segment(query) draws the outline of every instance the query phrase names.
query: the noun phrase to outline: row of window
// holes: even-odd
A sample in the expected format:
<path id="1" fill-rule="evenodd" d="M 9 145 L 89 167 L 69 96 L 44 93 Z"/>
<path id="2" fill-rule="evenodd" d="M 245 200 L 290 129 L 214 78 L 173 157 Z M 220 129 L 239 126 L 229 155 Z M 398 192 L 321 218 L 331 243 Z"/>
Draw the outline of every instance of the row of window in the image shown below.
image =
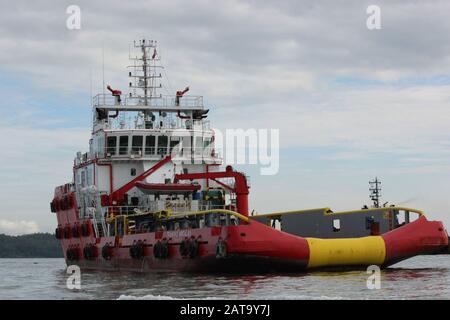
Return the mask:
<path id="1" fill-rule="evenodd" d="M 160 136 L 148 135 L 149 136 L 135 135 L 131 136 L 125 135 L 123 136 L 108 136 L 107 141 L 107 153 L 111 155 L 127 155 L 131 149 L 132 154 L 154 155 L 155 154 L 162 155 L 170 153 L 173 149 L 179 145 L 182 139 L 189 139 L 190 142 L 191 137 L 177 137 L 161 135 Z M 195 146 L 195 150 L 209 147 L 211 143 L 211 139 L 209 138 L 196 137 Z"/>

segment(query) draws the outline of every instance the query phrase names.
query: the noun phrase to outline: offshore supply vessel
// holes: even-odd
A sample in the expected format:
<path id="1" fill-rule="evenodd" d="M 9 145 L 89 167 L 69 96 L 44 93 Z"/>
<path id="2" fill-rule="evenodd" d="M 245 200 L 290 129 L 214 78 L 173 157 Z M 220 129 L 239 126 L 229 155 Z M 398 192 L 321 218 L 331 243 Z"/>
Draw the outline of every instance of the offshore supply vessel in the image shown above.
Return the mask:
<path id="1" fill-rule="evenodd" d="M 187 95 L 189 87 L 169 95 L 161 95 L 163 69 L 155 40 L 134 41 L 134 51 L 139 54 L 131 54 L 129 93 L 125 95 L 119 90 L 107 87 L 111 94 L 98 94 L 93 99 L 93 124 L 88 153 L 78 152 L 73 164 L 73 181 L 57 187 L 50 205 L 57 218 L 58 224 L 54 234 L 60 240 L 67 265 L 75 264 L 85 269 L 143 271 L 171 271 L 234 272 L 301 271 L 307 269 L 329 267 L 347 267 L 356 268 L 372 265 L 387 266 L 416 255 L 437 252 L 448 245 L 448 234 L 440 221 L 428 221 L 421 211 L 402 207 L 376 207 L 347 212 L 334 213 L 328 208 L 250 215 L 248 206 L 249 184 L 248 177 L 230 166 L 221 167 L 222 161 L 215 148 L 215 132 L 210 127 L 202 97 Z"/>

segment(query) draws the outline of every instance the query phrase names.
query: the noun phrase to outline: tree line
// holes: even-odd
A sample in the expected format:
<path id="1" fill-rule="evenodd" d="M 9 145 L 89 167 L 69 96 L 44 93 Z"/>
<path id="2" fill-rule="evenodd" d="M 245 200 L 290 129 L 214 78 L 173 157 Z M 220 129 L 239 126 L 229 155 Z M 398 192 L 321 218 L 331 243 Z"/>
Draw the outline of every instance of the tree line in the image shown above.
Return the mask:
<path id="1" fill-rule="evenodd" d="M 36 233 L 35 234 L 31 234 L 15 236 L 11 236 L 3 234 L 0 234 L 0 258 L 58 258 L 63 257 L 61 246 L 59 242 L 52 233 Z"/>

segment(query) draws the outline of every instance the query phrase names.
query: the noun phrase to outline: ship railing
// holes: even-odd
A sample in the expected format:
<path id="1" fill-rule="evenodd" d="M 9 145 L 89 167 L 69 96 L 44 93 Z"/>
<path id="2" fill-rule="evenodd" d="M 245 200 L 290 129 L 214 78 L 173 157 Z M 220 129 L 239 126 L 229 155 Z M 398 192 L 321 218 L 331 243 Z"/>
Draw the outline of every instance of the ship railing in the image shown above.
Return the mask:
<path id="1" fill-rule="evenodd" d="M 108 206 L 107 208 L 106 206 L 106 210 L 108 217 L 115 216 L 130 215 L 135 214 L 141 210 L 146 210 L 149 208 L 146 206 Z"/>
<path id="2" fill-rule="evenodd" d="M 171 109 L 169 110 L 178 109 L 189 109 L 196 110 L 203 109 L 203 96 L 184 96 L 178 99 L 175 95 L 164 95 L 153 97 L 136 97 L 131 97 L 123 95 L 119 97 L 108 94 L 98 94 L 93 97 L 93 107 L 116 107 L 118 110 L 121 107 L 137 107 L 153 109 Z"/>
<path id="3" fill-rule="evenodd" d="M 204 202 L 198 206 L 200 211 L 213 210 L 217 210 L 215 209 L 222 210 L 228 210 L 235 209 L 229 206 L 231 205 L 217 205 L 209 204 Z"/>
<path id="4" fill-rule="evenodd" d="M 134 214 L 124 215 L 117 215 L 111 216 L 107 219 L 109 231 L 113 225 L 114 235 L 133 234 L 160 231 L 168 231 L 219 226 L 223 226 L 238 225 L 242 222 L 249 223 L 249 218 L 234 211 L 223 209 L 212 209 L 212 210 L 177 212 L 169 212 L 164 210 L 160 211 L 136 210 Z M 139 225 L 136 224 L 136 217 L 151 214 L 159 219 L 159 223 L 151 225 L 145 221 Z M 118 221 L 123 222 L 119 229 Z"/>
<path id="5" fill-rule="evenodd" d="M 203 159 L 220 158 L 220 155 L 210 147 L 202 148 L 204 147 L 193 148 L 189 147 L 181 148 L 176 146 L 172 147 L 159 147 L 151 146 L 153 147 L 143 146 L 120 146 L 118 147 L 114 146 L 112 147 L 106 147 L 106 152 L 105 156 L 108 158 L 126 157 L 137 158 L 157 158 L 159 159 L 164 157 L 175 152 L 174 158 L 184 158 L 189 159 L 193 157 L 195 159 Z"/>

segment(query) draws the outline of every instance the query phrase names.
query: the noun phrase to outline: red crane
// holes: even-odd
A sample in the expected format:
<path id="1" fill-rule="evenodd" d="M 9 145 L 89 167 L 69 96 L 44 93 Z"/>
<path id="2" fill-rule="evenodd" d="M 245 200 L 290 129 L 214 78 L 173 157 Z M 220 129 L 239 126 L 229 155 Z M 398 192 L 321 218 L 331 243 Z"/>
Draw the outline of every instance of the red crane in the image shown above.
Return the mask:
<path id="1" fill-rule="evenodd" d="M 226 171 L 220 172 L 186 173 L 188 174 L 175 174 L 175 183 L 181 180 L 189 180 L 210 179 L 216 182 L 236 194 L 236 200 L 237 212 L 245 216 L 248 216 L 248 200 L 249 188 L 246 177 L 243 173 L 232 170 L 234 169 L 230 166 L 226 166 Z M 235 182 L 234 186 L 230 186 L 217 180 L 215 180 L 221 178 L 234 178 Z"/>
<path id="2" fill-rule="evenodd" d="M 158 162 L 153 166 L 138 176 L 121 187 L 113 192 L 111 196 L 112 201 L 119 205 L 123 205 L 125 198 L 125 194 L 134 187 L 136 186 L 136 183 L 142 181 L 149 176 L 159 169 L 167 163 L 171 161 L 172 157 L 171 155 L 170 155 Z"/>

